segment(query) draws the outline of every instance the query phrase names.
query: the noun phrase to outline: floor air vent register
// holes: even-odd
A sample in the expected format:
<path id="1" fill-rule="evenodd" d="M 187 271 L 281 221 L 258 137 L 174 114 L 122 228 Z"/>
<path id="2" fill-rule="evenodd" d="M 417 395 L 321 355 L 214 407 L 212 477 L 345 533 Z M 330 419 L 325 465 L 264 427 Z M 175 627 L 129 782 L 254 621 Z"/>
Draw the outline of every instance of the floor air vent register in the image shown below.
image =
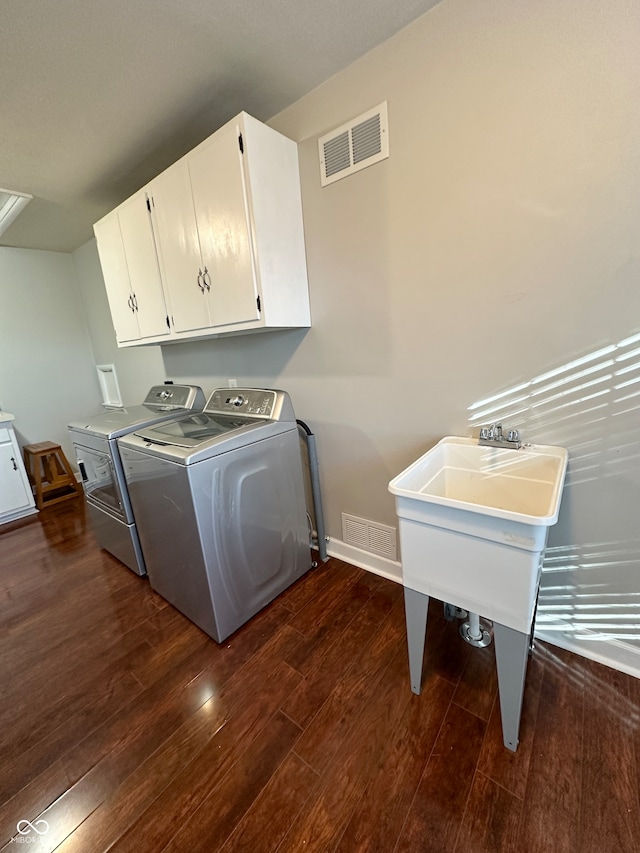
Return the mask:
<path id="1" fill-rule="evenodd" d="M 342 512 L 342 522 L 343 542 L 365 551 L 373 553 L 393 561 L 397 560 L 396 528 L 384 525 L 348 514 Z"/>

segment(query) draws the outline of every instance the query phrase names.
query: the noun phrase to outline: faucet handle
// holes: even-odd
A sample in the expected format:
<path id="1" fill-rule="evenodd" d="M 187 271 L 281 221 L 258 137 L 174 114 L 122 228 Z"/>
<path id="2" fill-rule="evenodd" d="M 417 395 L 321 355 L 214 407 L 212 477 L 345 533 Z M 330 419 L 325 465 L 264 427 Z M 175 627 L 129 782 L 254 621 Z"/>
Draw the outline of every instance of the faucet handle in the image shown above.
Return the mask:
<path id="1" fill-rule="evenodd" d="M 520 442 L 520 435 L 518 429 L 509 429 L 507 440 L 514 443 L 519 444 Z"/>

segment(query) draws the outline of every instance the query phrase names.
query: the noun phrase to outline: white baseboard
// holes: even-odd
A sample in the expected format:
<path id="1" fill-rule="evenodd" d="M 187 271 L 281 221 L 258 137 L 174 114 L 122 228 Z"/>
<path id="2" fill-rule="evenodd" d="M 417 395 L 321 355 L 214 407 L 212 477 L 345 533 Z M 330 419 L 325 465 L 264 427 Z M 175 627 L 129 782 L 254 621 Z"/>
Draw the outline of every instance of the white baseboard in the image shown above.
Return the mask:
<path id="1" fill-rule="evenodd" d="M 39 512 L 39 510 L 35 507 L 23 508 L 10 512 L 4 514 L 0 523 L 0 524 L 4 524 L 22 519 Z"/>
<path id="2" fill-rule="evenodd" d="M 402 583 L 402 573 L 401 564 L 384 557 L 359 549 L 338 539 L 328 538 L 327 553 L 331 556 L 344 561 L 395 582 Z"/>
<path id="3" fill-rule="evenodd" d="M 535 630 L 535 638 L 630 675 L 640 679 L 640 649 L 616 639 L 603 639 L 599 634 L 584 629 L 578 635 L 568 623 L 560 623 L 552 628 L 548 626 L 541 626 Z"/>
<path id="4" fill-rule="evenodd" d="M 572 626 L 559 623 L 557 626 L 540 626 L 535 633 L 536 638 L 586 658 L 634 676 L 640 678 L 640 649 L 618 640 L 612 639 L 606 640 L 588 631 L 583 631 L 581 636 L 577 636 Z M 329 538 L 326 551 L 329 555 L 397 583 L 402 583 L 402 570 L 401 563 L 364 551 L 335 538 Z"/>

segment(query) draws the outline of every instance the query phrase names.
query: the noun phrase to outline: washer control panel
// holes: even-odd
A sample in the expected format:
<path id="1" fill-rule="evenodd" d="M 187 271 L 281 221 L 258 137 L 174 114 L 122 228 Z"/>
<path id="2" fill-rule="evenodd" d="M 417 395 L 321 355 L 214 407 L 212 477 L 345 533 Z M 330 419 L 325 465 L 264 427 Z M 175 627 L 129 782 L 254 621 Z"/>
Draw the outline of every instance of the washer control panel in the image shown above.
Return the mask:
<path id="1" fill-rule="evenodd" d="M 215 390 L 207 402 L 205 411 L 211 413 L 240 414 L 268 419 L 277 419 L 277 412 L 282 402 L 279 398 L 285 393 L 280 391 L 265 389 L 248 389 L 229 388 Z"/>

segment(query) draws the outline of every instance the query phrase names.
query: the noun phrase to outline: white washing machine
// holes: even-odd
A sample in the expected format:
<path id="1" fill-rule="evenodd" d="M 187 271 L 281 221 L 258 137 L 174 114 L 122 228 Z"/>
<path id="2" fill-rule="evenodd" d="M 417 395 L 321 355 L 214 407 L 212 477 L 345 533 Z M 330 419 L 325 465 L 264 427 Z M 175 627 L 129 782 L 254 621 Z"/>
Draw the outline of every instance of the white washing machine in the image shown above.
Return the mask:
<path id="1" fill-rule="evenodd" d="M 219 389 L 212 394 L 203 412 L 173 419 L 122 437 L 118 442 L 128 489 L 139 532 L 151 587 L 217 641 L 221 642 L 311 567 L 310 537 L 298 428 L 288 393 L 270 389 Z"/>

